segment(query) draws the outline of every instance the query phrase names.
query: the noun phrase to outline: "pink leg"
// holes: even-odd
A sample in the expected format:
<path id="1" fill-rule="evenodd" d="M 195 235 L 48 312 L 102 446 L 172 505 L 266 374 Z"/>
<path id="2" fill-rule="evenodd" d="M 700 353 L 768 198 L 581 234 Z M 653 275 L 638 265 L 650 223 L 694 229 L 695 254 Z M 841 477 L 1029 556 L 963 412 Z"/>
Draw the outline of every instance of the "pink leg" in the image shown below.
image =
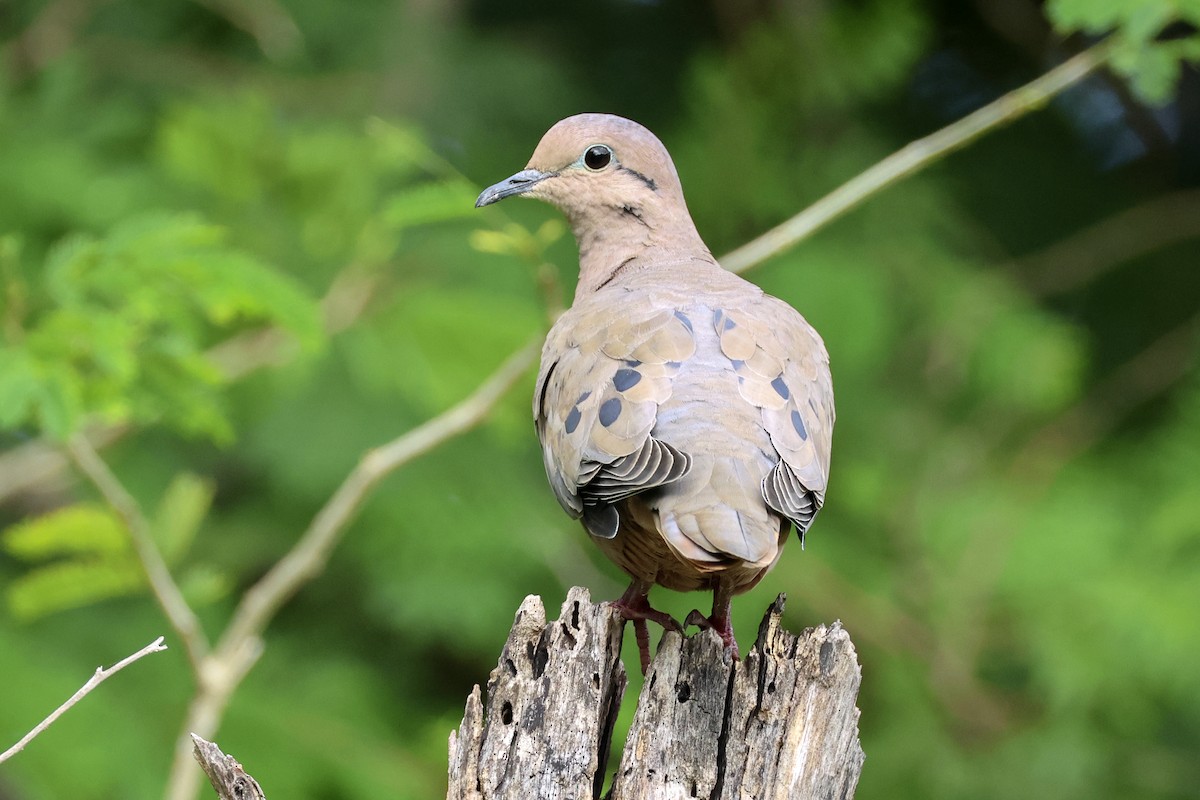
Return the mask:
<path id="1" fill-rule="evenodd" d="M 633 622 L 643 674 L 647 672 L 650 664 L 649 635 L 646 621 L 651 620 L 661 625 L 665 629 L 683 633 L 683 627 L 670 615 L 651 607 L 648 600 L 648 594 L 651 583 L 635 579 L 623 595 L 611 604 L 620 612 L 623 618 Z"/>
<path id="2" fill-rule="evenodd" d="M 730 616 L 732 591 L 719 584 L 714 593 L 713 611 L 711 615 L 706 618 L 700 611 L 695 609 L 689 613 L 685 620 L 685 625 L 694 625 L 702 629 L 710 629 L 715 631 L 720 637 L 735 659 L 740 659 L 737 643 L 734 635 Z"/>

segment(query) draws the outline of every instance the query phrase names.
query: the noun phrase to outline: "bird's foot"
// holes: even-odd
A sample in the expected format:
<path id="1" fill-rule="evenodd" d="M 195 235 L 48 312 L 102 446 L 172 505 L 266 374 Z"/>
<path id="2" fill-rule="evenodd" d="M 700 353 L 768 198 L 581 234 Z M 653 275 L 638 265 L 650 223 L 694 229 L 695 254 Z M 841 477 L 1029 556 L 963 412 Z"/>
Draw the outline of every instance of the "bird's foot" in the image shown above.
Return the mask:
<path id="1" fill-rule="evenodd" d="M 647 673 L 650 664 L 649 639 L 647 620 L 654 621 L 665 629 L 683 633 L 683 626 L 671 616 L 650 606 L 647 595 L 635 583 L 617 600 L 612 602 L 612 606 L 619 612 L 623 619 L 633 622 L 643 675 Z"/>
<path id="2" fill-rule="evenodd" d="M 685 619 L 685 625 L 693 625 L 703 630 L 712 630 L 717 633 L 735 660 L 741 660 L 731 621 L 728 616 L 709 617 L 704 615 L 697 609 L 693 609 Z"/>

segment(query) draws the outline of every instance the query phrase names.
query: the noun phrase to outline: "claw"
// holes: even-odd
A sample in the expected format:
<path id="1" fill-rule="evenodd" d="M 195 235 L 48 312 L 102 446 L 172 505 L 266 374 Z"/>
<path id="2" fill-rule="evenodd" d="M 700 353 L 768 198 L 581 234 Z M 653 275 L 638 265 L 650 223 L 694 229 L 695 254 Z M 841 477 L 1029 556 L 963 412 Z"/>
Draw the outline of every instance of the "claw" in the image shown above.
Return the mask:
<path id="1" fill-rule="evenodd" d="M 643 675 L 648 671 L 650 662 L 648 620 L 656 622 L 665 629 L 683 633 L 683 626 L 671 616 L 650 606 L 648 599 L 649 585 L 635 580 L 626 592 L 617 600 L 612 602 L 612 606 L 619 612 L 624 619 L 633 622 Z"/>
<path id="2" fill-rule="evenodd" d="M 735 660 L 740 660 L 740 655 L 731 622 L 728 602 L 721 603 L 718 599 L 714 604 L 714 610 L 712 616 L 706 616 L 696 608 L 692 610 L 685 619 L 685 625 L 698 627 L 703 630 L 712 630 L 717 633 Z"/>

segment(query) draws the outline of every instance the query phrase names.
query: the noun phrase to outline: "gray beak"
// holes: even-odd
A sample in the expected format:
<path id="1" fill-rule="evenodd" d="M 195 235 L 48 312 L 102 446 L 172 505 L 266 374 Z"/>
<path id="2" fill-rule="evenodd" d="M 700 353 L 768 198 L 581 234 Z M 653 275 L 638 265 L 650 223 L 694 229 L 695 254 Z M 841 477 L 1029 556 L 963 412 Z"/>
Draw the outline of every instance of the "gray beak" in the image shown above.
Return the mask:
<path id="1" fill-rule="evenodd" d="M 475 204 L 476 209 L 488 205 L 507 197 L 524 193 L 546 178 L 552 177 L 554 173 L 548 173 L 533 169 L 526 169 L 484 190 L 479 196 Z"/>

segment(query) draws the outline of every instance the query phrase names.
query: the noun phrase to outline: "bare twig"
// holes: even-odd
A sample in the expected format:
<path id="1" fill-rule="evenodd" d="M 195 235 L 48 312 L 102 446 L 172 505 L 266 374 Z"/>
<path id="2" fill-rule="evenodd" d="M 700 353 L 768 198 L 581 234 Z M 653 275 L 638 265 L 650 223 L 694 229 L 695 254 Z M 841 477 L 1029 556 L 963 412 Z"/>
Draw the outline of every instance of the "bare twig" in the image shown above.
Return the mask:
<path id="1" fill-rule="evenodd" d="M 209 645 L 200 624 L 171 575 L 152 538 L 149 524 L 138 504 L 84 436 L 77 436 L 68 443 L 68 450 L 74 463 L 93 484 L 124 523 L 153 594 L 172 626 L 183 642 L 193 670 L 199 675 L 201 662 L 208 653 Z"/>
<path id="2" fill-rule="evenodd" d="M 1081 80 L 1104 63 L 1112 51 L 1111 40 L 1106 40 L 1070 59 L 1036 79 L 1004 95 L 960 120 L 908 145 L 872 166 L 788 220 L 721 258 L 720 263 L 732 272 L 743 272 L 788 249 L 891 185 L 926 167 L 983 135 L 1042 107 L 1048 100 Z"/>
<path id="3" fill-rule="evenodd" d="M 103 681 L 123 668 L 147 655 L 163 651 L 167 649 L 162 636 L 133 654 L 123 659 L 107 669 L 98 667 L 93 675 L 78 691 L 15 744 L 0 755 L 1 764 L 24 749 L 30 742 L 44 731 L 64 713 L 71 708 Z"/>
<path id="4" fill-rule="evenodd" d="M 465 400 L 387 444 L 368 452 L 319 512 L 297 544 L 255 585 L 246 592 L 213 652 L 202 664 L 200 686 L 190 705 L 176 751 L 166 794 L 172 800 L 194 797 L 197 785 L 191 769 L 191 736 L 213 737 L 232 694 L 261 653 L 261 634 L 280 607 L 306 583 L 322 571 L 331 553 L 373 487 L 385 476 L 442 443 L 478 425 L 537 358 L 539 342 L 531 342 L 511 356 Z"/>
<path id="5" fill-rule="evenodd" d="M 302 585 L 322 570 L 333 547 L 371 489 L 386 475 L 445 441 L 472 428 L 484 419 L 497 402 L 531 366 L 540 348 L 540 342 L 530 342 L 511 356 L 471 395 L 450 409 L 389 443 L 368 452 L 316 516 L 299 542 L 244 597 L 217 648 L 222 651 L 242 640 L 257 635 L 279 608 Z"/>

